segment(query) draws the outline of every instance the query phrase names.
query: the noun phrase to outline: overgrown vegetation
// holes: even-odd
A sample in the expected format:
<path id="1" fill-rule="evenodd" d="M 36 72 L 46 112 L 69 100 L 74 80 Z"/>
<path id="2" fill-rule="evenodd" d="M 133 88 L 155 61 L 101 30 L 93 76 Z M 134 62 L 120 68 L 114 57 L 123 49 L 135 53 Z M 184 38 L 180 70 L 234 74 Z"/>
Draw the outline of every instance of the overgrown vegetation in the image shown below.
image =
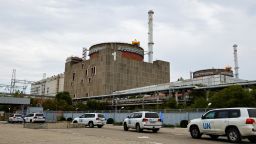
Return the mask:
<path id="1" fill-rule="evenodd" d="M 256 106 L 256 99 L 255 94 L 255 90 L 254 88 L 251 92 L 247 89 L 241 88 L 243 87 L 236 85 L 238 86 L 232 86 L 224 89 L 216 93 L 211 97 L 209 101 L 213 104 L 210 106 L 215 108 L 232 107 L 251 107 Z"/>

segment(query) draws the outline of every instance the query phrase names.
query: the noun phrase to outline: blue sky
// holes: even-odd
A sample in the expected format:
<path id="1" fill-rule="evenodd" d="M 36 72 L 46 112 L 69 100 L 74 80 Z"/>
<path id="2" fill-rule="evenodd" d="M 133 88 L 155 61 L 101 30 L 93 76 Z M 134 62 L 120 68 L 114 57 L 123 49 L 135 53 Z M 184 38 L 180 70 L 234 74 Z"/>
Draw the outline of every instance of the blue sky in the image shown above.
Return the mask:
<path id="1" fill-rule="evenodd" d="M 256 59 L 255 55 L 256 51 L 255 45 L 256 23 L 256 0 L 162 0 L 158 1 L 152 0 L 132 0 L 128 1 L 112 0 L 95 0 L 93 1 L 85 0 L 0 0 L 0 55 L 1 59 L 0 64 L 0 84 L 10 84 L 12 69 L 16 69 L 17 74 L 17 79 L 24 79 L 34 81 L 42 79 L 44 72 L 49 76 L 64 72 L 64 66 L 66 58 L 70 56 L 82 56 L 82 47 L 89 47 L 95 43 L 116 41 L 121 42 L 130 42 L 135 39 L 141 41 L 141 46 L 147 51 L 147 13 L 150 9 L 154 10 L 154 60 L 162 60 L 169 61 L 171 65 L 171 81 L 175 81 L 180 77 L 189 78 L 189 72 L 202 69 L 215 68 L 222 68 L 234 65 L 233 51 L 232 47 L 234 43 L 238 44 L 238 54 L 240 79 L 256 80 L 256 66 L 253 64 Z"/>

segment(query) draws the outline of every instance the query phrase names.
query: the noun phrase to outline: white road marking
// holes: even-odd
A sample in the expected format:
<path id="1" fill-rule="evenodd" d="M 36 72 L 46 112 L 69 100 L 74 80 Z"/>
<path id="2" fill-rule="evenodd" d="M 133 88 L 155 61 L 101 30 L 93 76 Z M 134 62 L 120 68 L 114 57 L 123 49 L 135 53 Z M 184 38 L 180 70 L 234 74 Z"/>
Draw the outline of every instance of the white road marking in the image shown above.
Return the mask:
<path id="1" fill-rule="evenodd" d="M 154 142 L 150 142 L 150 144 L 161 144 L 163 143 Z"/>
<path id="2" fill-rule="evenodd" d="M 142 136 L 140 137 L 137 138 L 146 139 L 150 137 L 147 136 Z"/>

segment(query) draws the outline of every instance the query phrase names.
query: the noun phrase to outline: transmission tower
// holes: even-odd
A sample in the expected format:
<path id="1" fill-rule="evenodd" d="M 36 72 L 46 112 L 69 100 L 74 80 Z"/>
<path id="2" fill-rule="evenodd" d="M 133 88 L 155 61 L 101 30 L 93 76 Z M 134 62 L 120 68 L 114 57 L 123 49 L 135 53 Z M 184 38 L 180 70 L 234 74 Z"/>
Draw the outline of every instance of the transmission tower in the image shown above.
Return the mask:
<path id="1" fill-rule="evenodd" d="M 29 85 L 33 83 L 33 81 L 21 80 L 17 80 L 16 77 L 16 69 L 13 69 L 12 75 L 10 88 L 10 92 L 11 94 L 16 92 L 17 87 L 18 88 L 22 88 L 23 93 L 25 93 L 26 90 L 28 86 Z M 22 84 L 22 86 L 16 86 L 16 84 Z"/>
<path id="2" fill-rule="evenodd" d="M 13 69 L 11 81 L 10 93 L 14 93 L 15 89 L 15 85 L 16 73 L 16 69 Z"/>

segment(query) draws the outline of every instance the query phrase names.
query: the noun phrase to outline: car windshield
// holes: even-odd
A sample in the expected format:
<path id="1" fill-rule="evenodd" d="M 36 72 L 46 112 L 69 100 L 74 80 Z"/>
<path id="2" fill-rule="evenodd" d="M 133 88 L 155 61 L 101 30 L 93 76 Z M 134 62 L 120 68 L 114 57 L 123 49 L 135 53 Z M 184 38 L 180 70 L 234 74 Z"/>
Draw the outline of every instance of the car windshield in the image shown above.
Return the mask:
<path id="1" fill-rule="evenodd" d="M 159 118 L 158 114 L 156 113 L 145 113 L 145 118 Z"/>
<path id="2" fill-rule="evenodd" d="M 248 109 L 248 111 L 249 117 L 253 117 L 256 118 L 256 109 Z"/>
<path id="3" fill-rule="evenodd" d="M 15 115 L 15 117 L 22 117 L 22 115 Z"/>
<path id="4" fill-rule="evenodd" d="M 36 114 L 36 116 L 43 116 L 43 114 Z"/>

